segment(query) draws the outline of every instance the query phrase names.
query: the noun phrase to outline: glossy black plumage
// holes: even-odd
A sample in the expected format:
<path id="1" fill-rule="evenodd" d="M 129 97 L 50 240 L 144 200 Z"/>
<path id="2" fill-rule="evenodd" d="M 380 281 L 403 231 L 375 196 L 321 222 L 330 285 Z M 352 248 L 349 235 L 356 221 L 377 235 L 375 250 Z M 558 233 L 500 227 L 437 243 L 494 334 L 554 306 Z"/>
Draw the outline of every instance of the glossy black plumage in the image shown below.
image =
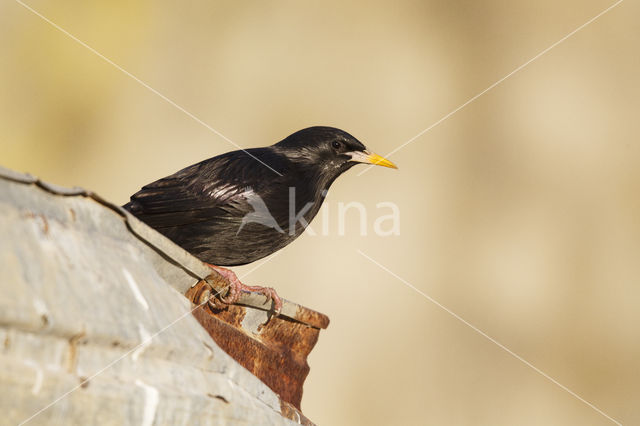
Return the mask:
<path id="1" fill-rule="evenodd" d="M 278 143 L 268 147 L 229 152 L 203 161 L 143 187 L 124 207 L 140 219 L 207 263 L 230 266 L 246 264 L 267 256 L 289 244 L 304 231 L 304 222 L 294 220 L 302 211 L 305 222 L 310 222 L 319 210 L 327 190 L 338 176 L 356 164 L 352 159 L 352 152 L 369 154 L 363 144 L 344 131 L 328 127 L 312 127 L 297 132 Z M 289 205 L 293 190 L 295 194 L 295 207 Z"/>

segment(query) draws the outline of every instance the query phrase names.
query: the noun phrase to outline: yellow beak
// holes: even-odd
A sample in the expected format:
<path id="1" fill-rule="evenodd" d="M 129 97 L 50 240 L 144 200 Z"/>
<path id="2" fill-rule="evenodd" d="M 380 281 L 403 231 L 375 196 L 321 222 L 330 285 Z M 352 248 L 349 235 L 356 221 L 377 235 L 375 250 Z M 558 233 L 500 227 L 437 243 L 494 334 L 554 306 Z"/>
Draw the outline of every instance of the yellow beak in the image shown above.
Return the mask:
<path id="1" fill-rule="evenodd" d="M 382 166 L 397 169 L 399 168 L 392 162 L 375 153 L 371 153 L 368 151 L 355 151 L 346 153 L 351 156 L 351 160 L 356 162 L 369 164 Z"/>

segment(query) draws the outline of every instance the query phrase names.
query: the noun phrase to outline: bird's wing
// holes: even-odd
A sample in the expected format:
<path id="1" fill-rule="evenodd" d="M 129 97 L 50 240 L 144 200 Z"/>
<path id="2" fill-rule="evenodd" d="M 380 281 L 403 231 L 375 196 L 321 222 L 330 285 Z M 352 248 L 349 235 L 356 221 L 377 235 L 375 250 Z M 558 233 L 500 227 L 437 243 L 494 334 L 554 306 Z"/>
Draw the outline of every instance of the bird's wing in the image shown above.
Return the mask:
<path id="1" fill-rule="evenodd" d="M 185 168 L 174 174 L 147 185 L 131 197 L 131 201 L 124 207 L 153 228 L 173 227 L 211 220 L 237 220 L 253 210 L 244 195 L 249 188 L 263 187 L 275 174 L 245 153 L 236 151 L 219 156 Z M 272 164 L 278 159 L 270 158 Z M 262 153 L 258 152 L 251 153 L 254 155 Z"/>

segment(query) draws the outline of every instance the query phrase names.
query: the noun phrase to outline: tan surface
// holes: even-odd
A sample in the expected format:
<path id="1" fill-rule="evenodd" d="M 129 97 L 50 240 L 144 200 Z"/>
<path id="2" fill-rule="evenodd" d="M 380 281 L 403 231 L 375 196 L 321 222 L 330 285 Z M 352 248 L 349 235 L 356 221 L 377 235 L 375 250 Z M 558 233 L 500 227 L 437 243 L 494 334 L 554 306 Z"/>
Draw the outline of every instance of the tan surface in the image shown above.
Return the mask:
<path id="1" fill-rule="evenodd" d="M 303 237 L 249 277 L 250 283 L 275 285 L 283 296 L 330 315 L 332 322 L 310 357 L 311 369 L 303 400 L 303 412 L 321 424 L 608 424 L 612 422 L 450 316 L 357 253 L 360 249 L 624 424 L 639 423 L 640 367 L 638 329 L 640 322 L 640 207 L 639 134 L 640 82 L 638 3 L 628 0 L 391 157 L 401 170 L 374 169 L 359 177 L 356 170 L 338 180 L 329 195 L 330 236 Z M 68 3 L 33 1 L 39 11 L 242 146 L 265 146 L 307 125 L 322 124 L 345 128 L 378 153 L 385 155 L 613 3 L 604 1 L 476 2 L 317 3 L 207 2 L 162 4 L 150 2 L 132 8 L 129 2 Z M 121 203 L 142 184 L 234 147 L 11 0 L 0 5 L 1 162 L 7 167 L 30 172 L 56 184 L 84 186 Z M 372 236 L 376 202 L 392 201 L 401 208 L 401 236 Z M 356 214 L 349 217 L 346 236 L 339 236 L 336 215 L 340 202 L 361 201 L 369 208 L 369 236 L 359 236 Z"/>

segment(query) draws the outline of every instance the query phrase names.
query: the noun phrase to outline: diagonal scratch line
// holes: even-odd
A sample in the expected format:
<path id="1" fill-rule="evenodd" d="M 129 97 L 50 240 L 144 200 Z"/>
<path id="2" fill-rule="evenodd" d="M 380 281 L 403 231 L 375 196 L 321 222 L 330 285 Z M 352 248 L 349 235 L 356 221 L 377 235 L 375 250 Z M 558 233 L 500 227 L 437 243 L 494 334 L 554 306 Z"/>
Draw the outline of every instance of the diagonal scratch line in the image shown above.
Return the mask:
<path id="1" fill-rule="evenodd" d="M 123 73 L 171 105 L 185 114 L 192 119 L 223 139 L 268 168 L 281 177 L 282 174 L 246 150 L 242 148 L 236 143 L 214 128 L 163 94 L 104 55 L 43 15 L 25 3 L 20 0 L 14 0 L 19 4 L 70 38 L 90 51 L 97 56 Z"/>
<path id="2" fill-rule="evenodd" d="M 56 404 L 81 387 L 86 383 L 92 380 L 123 359 L 141 347 L 149 344 L 153 338 L 159 335 L 186 317 L 205 304 L 209 302 L 210 299 L 228 288 L 230 286 L 228 285 L 217 291 L 215 295 L 212 294 L 208 299 L 192 308 L 147 338 L 143 340 L 137 345 L 87 378 L 83 380 L 77 385 L 66 392 L 44 407 L 39 410 L 28 418 L 19 423 L 19 426 L 23 426 L 30 421 L 49 408 Z M 263 261 L 247 272 L 241 275 L 238 279 L 242 279 L 273 259 L 279 252 L 268 257 Z"/>
<path id="3" fill-rule="evenodd" d="M 591 403 L 580 396 L 567 387 L 556 380 L 505 346 L 501 343 L 484 332 L 427 294 L 414 286 L 360 250 L 358 248 L 357 252 L 364 257 L 385 271 L 428 300 L 449 314 L 499 347 L 553 383 L 573 396 L 616 424 L 620 425 L 622 424 Z"/>
<path id="4" fill-rule="evenodd" d="M 578 27 L 524 63 L 519 66 L 509 73 L 450 112 L 405 142 L 388 153 L 385 157 L 389 157 L 422 136 L 426 133 L 446 120 L 450 117 L 512 76 L 572 36 L 589 25 L 602 16 L 610 11 L 625 0 L 619 0 L 583 24 Z M 370 170 L 374 166 L 368 166 L 356 176 L 360 176 Z"/>

